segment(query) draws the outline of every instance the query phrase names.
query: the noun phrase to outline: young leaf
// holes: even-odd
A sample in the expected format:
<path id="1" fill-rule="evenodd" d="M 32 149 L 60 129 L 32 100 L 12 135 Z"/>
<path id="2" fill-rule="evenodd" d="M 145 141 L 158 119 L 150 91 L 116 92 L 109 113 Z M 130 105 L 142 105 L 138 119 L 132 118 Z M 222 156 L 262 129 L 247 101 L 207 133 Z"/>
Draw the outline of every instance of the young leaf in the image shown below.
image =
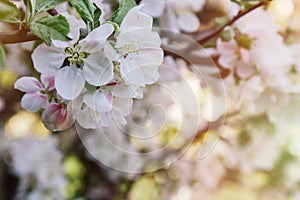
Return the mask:
<path id="1" fill-rule="evenodd" d="M 4 69 L 5 63 L 5 51 L 2 45 L 1 44 L 0 42 L 0 70 Z"/>
<path id="2" fill-rule="evenodd" d="M 62 15 L 58 15 L 56 16 L 46 16 L 36 21 L 30 25 L 31 31 L 37 36 L 43 40 L 47 45 L 51 45 L 51 39 L 64 41 L 68 41 L 69 39 L 67 35 L 69 33 L 70 29 L 67 19 L 63 16 Z"/>
<path id="3" fill-rule="evenodd" d="M 93 23 L 94 21 L 94 8 L 92 4 L 89 0 L 69 0 L 69 1 L 75 8 L 80 15 L 82 19 L 87 23 L 85 24 Z"/>
<path id="4" fill-rule="evenodd" d="M 94 3 L 93 4 L 95 8 L 94 13 L 94 19 L 93 21 L 94 25 L 94 29 L 100 26 L 100 17 L 102 13 L 101 9 Z"/>
<path id="5" fill-rule="evenodd" d="M 14 23 L 18 22 L 18 21 L 20 17 L 20 11 L 11 1 L 7 0 L 0 0 L 0 21 Z"/>
<path id="6" fill-rule="evenodd" d="M 37 3 L 33 0 L 28 0 L 26 5 L 25 16 L 25 20 L 26 24 L 30 24 L 33 20 L 35 15 L 35 3 Z"/>
<path id="7" fill-rule="evenodd" d="M 63 2 L 67 0 L 34 0 L 36 1 L 35 4 L 35 12 L 38 13 L 42 11 L 48 10 L 53 8 Z"/>
<path id="8" fill-rule="evenodd" d="M 135 0 L 121 0 L 120 3 L 119 7 L 115 12 L 112 18 L 112 21 L 120 25 L 123 20 L 123 19 L 131 8 L 135 7 L 137 5 Z"/>

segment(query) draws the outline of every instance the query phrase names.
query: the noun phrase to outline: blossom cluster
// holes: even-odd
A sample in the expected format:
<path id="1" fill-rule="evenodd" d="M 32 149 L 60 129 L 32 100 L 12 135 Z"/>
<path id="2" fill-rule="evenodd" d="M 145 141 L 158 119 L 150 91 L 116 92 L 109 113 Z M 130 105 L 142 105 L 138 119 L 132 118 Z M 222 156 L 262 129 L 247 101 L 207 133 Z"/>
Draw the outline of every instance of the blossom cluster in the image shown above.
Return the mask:
<path id="1" fill-rule="evenodd" d="M 88 33 L 84 38 L 80 34 L 80 29 L 85 27 L 83 22 L 66 13 L 63 14 L 69 22 L 71 30 L 68 36 L 72 39 L 66 42 L 56 40 L 52 40 L 51 45 L 42 44 L 35 48 L 32 57 L 34 68 L 41 73 L 41 82 L 34 78 L 30 77 L 22 77 L 15 84 L 15 88 L 27 93 L 24 96 L 22 100 L 22 107 L 32 112 L 43 110 L 42 118 L 45 124 L 49 129 L 57 131 L 67 129 L 76 121 L 82 126 L 86 128 L 96 128 L 98 124 L 105 127 L 109 127 L 113 120 L 122 124 L 126 123 L 124 116 L 128 115 L 131 110 L 133 98 L 142 98 L 143 94 L 141 88 L 153 83 L 159 78 L 158 69 L 163 60 L 163 52 L 160 47 L 161 43 L 161 39 L 157 33 L 152 31 L 153 18 L 140 11 L 142 6 L 138 6 L 131 9 L 124 18 L 119 28 L 116 24 L 109 21 L 104 22 L 97 28 Z"/>
<path id="2" fill-rule="evenodd" d="M 13 141 L 10 145 L 9 150 L 11 155 L 12 161 L 13 166 L 17 176 L 21 178 L 21 183 L 20 181 L 18 191 L 15 199 L 27 199 L 31 200 L 42 199 L 65 199 L 66 179 L 63 171 L 62 160 L 63 156 L 61 152 L 57 149 L 57 140 L 54 138 L 49 137 L 49 138 L 42 140 L 36 137 L 30 135 L 25 138 L 19 140 Z M 30 187 L 35 188 L 29 192 Z M 26 154 L 24 154 L 24 149 L 26 149 Z"/>
<path id="3" fill-rule="evenodd" d="M 194 32 L 198 30 L 200 26 L 200 21 L 198 17 L 197 18 L 197 13 L 202 10 L 206 2 L 205 0 L 185 0 L 187 1 L 170 0 L 166 1 L 162 0 L 144 0 L 141 2 L 145 4 L 143 11 L 154 17 L 159 17 L 161 20 L 161 27 L 166 28 L 174 30 L 172 31 Z"/>

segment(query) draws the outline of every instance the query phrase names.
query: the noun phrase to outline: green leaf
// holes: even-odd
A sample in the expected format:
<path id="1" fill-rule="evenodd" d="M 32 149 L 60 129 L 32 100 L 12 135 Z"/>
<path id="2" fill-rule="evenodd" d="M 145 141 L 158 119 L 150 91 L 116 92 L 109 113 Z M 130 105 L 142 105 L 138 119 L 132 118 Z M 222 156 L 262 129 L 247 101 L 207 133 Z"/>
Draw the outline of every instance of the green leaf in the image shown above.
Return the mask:
<path id="1" fill-rule="evenodd" d="M 115 12 L 112 18 L 112 21 L 118 24 L 119 26 L 130 9 L 136 6 L 137 6 L 136 1 L 134 0 L 121 0 L 120 3 L 119 7 Z"/>
<path id="2" fill-rule="evenodd" d="M 100 26 L 100 20 L 99 20 L 102 13 L 101 9 L 94 3 L 93 4 L 94 8 L 95 6 L 94 15 L 93 24 L 94 28 L 93 26 L 94 29 Z"/>
<path id="3" fill-rule="evenodd" d="M 25 20 L 26 24 L 30 24 L 32 21 L 35 15 L 35 1 L 31 0 L 28 0 L 26 6 L 25 16 Z"/>
<path id="4" fill-rule="evenodd" d="M 0 70 L 4 69 L 5 65 L 5 51 L 1 43 L 0 44 Z"/>
<path id="5" fill-rule="evenodd" d="M 0 21 L 14 23 L 19 22 L 20 15 L 20 11 L 11 1 L 7 0 L 0 0 Z"/>
<path id="6" fill-rule="evenodd" d="M 40 13 L 39 12 L 51 9 L 55 7 L 66 0 L 35 0 L 35 9 L 36 13 Z"/>
<path id="7" fill-rule="evenodd" d="M 80 15 L 82 19 L 87 23 L 85 24 L 94 23 L 94 8 L 92 4 L 89 0 L 69 0 L 69 1 L 75 8 Z"/>
<path id="8" fill-rule="evenodd" d="M 67 35 L 69 33 L 70 29 L 67 19 L 63 16 L 62 15 L 58 15 L 56 16 L 46 16 L 36 21 L 30 25 L 31 31 L 37 36 L 43 40 L 47 45 L 51 45 L 51 39 L 64 41 L 68 41 L 69 39 Z"/>

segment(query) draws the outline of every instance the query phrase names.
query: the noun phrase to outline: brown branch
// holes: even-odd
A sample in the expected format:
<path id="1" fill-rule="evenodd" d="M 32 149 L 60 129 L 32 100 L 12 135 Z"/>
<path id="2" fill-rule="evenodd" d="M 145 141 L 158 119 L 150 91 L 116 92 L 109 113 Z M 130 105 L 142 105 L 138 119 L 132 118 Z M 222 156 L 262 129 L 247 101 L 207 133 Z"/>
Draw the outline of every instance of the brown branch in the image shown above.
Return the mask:
<path id="1" fill-rule="evenodd" d="M 11 32 L 0 32 L 0 42 L 3 44 L 9 44 L 25 42 L 30 41 L 38 40 L 39 38 L 36 36 L 31 32 L 30 33 L 30 29 L 26 28 L 26 26 L 21 25 L 21 28 L 18 30 Z M 55 16 L 59 13 L 54 9 L 51 9 L 47 11 L 50 15 Z"/>
<path id="2" fill-rule="evenodd" d="M 242 17 L 246 15 L 254 10 L 258 8 L 266 5 L 266 2 L 261 2 L 256 5 L 255 5 L 249 9 L 245 11 L 239 11 L 239 13 L 229 21 L 221 27 L 211 32 L 206 36 L 197 41 L 200 45 L 202 45 L 206 43 L 211 39 L 218 36 L 227 26 L 231 26 L 233 24 Z"/>
<path id="3" fill-rule="evenodd" d="M 192 44 L 185 49 L 184 50 L 184 51 L 189 52 L 195 50 L 193 49 L 197 49 L 198 45 L 203 45 L 213 38 L 217 37 L 226 27 L 230 26 L 240 19 L 241 18 L 254 10 L 267 4 L 266 2 L 261 2 L 257 4 L 245 11 L 241 11 L 241 9 L 238 14 L 225 24 L 219 28 L 215 29 L 211 31 L 206 31 L 206 32 L 202 34 L 201 32 L 200 37 L 194 39 L 198 41 L 196 42 L 199 44 Z M 270 1 L 272 0 L 268 0 Z"/>
<path id="4" fill-rule="evenodd" d="M 174 47 L 163 43 L 161 46 L 161 47 L 164 51 L 165 55 L 167 55 L 171 56 L 175 58 L 180 58 L 186 61 L 187 63 L 197 65 L 210 65 L 214 64 L 213 60 L 212 59 L 213 56 L 209 57 L 210 56 L 201 56 L 195 55 L 188 53 L 187 52 Z"/>
<path id="5" fill-rule="evenodd" d="M 30 41 L 38 40 L 39 38 L 33 34 L 27 29 L 23 27 L 21 27 L 21 29 L 16 31 L 10 32 L 0 32 L 0 42 L 3 44 L 9 44 L 25 42 Z"/>

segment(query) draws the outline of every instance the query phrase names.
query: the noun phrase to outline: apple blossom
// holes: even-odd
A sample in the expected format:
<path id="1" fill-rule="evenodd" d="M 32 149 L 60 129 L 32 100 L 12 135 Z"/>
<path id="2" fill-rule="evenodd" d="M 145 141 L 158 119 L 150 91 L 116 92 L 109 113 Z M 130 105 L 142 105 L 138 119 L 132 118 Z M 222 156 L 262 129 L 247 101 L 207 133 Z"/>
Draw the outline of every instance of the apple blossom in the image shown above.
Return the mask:
<path id="1" fill-rule="evenodd" d="M 67 15 L 71 26 L 70 36 L 74 38 L 70 42 L 56 41 L 53 40 L 51 46 L 49 47 L 44 44 L 37 47 L 33 52 L 32 57 L 35 69 L 41 73 L 55 73 L 56 84 L 55 86 L 59 95 L 68 100 L 76 98 L 82 90 L 86 80 L 89 84 L 97 86 L 107 84 L 113 77 L 113 65 L 105 58 L 101 49 L 102 49 L 107 38 L 113 33 L 114 29 L 111 24 L 104 24 L 94 30 L 85 38 L 79 41 L 79 27 L 78 26 L 79 22 L 76 23 L 74 17 Z M 62 66 L 66 58 L 69 64 L 66 66 Z"/>
<path id="2" fill-rule="evenodd" d="M 51 94 L 54 90 L 54 76 L 52 75 L 42 75 L 41 78 L 41 82 L 36 79 L 37 78 L 31 77 L 22 77 L 16 81 L 15 86 L 14 84 L 15 89 L 17 89 L 23 92 L 27 93 L 22 97 L 21 104 L 24 109 L 26 109 L 31 112 L 36 112 L 40 110 L 40 109 L 44 109 L 48 104 L 48 99 L 51 98 Z"/>
<path id="3" fill-rule="evenodd" d="M 120 64 L 118 66 L 121 75 L 126 84 L 131 85 L 141 86 L 145 86 L 145 84 L 152 84 L 157 81 L 159 76 L 158 71 L 158 67 L 163 61 L 163 52 L 160 47 L 161 43 L 161 40 L 158 34 L 152 31 L 152 18 L 148 15 L 145 14 L 140 11 L 142 7 L 138 6 L 130 10 L 123 20 L 120 26 L 120 33 L 117 37 L 115 48 L 117 53 L 119 56 L 115 61 Z"/>
<path id="4" fill-rule="evenodd" d="M 197 18 L 197 13 L 202 9 L 205 3 L 205 0 L 188 0 L 184 1 L 172 0 L 168 0 L 170 1 L 166 1 L 166 10 L 164 14 L 161 19 L 162 21 L 161 20 L 162 27 L 169 28 L 175 31 L 179 31 L 181 30 L 185 32 L 193 32 L 197 31 L 200 25 L 200 22 L 198 16 Z"/>
<path id="5" fill-rule="evenodd" d="M 219 62 L 223 68 L 229 69 L 232 71 L 236 71 L 237 74 L 242 78 L 247 78 L 252 75 L 253 71 L 254 71 L 254 67 L 250 62 L 250 55 L 249 50 L 239 46 L 236 41 L 232 40 L 228 42 L 224 42 L 219 39 L 217 42 L 217 49 L 220 54 L 219 61 Z"/>

